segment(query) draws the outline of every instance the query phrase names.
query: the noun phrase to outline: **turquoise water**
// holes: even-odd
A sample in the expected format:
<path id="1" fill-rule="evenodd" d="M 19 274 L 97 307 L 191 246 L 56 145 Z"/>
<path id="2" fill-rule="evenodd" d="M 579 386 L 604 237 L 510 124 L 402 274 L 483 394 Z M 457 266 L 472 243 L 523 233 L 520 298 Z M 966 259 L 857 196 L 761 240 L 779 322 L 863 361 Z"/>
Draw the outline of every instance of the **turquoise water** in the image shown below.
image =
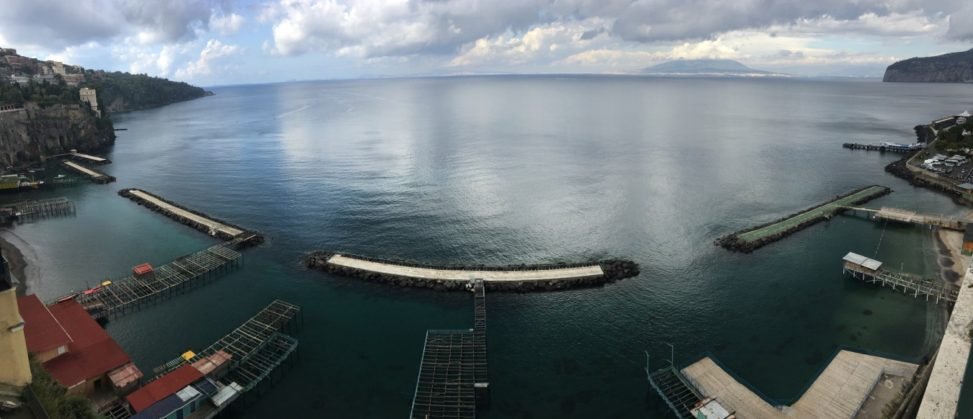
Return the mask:
<path id="1" fill-rule="evenodd" d="M 303 306 L 300 361 L 245 414 L 250 417 L 403 417 L 408 413 L 426 328 L 470 328 L 471 296 L 390 288 L 303 270 L 299 257 L 314 249 L 337 249 L 371 256 L 435 262 L 499 264 L 629 258 L 641 263 L 642 275 L 602 288 L 543 294 L 490 294 L 488 302 L 492 405 L 484 417 L 655 417 L 667 414 L 644 380 L 644 350 L 663 360 L 673 342 L 679 364 L 709 352 L 768 396 L 785 402 L 797 397 L 838 347 L 853 346 L 911 359 L 922 356 L 939 335 L 944 320 L 940 307 L 841 277 L 840 259 L 848 250 L 872 256 L 910 272 L 936 274 L 933 238 L 922 228 L 883 226 L 854 217 L 839 217 L 748 255 L 730 253 L 711 244 L 721 234 L 780 217 L 865 184 L 886 184 L 896 192 L 871 203 L 938 213 L 963 211 L 942 195 L 911 187 L 881 170 L 895 156 L 843 150 L 841 142 L 913 141 L 913 125 L 968 107 L 973 85 L 886 84 L 864 81 L 738 80 L 607 77 L 484 77 L 299 83 L 213 88 L 216 96 L 115 117 L 120 136 L 103 171 L 119 178 L 117 184 L 81 186 L 43 193 L 75 200 L 78 216 L 18 226 L 11 232 L 32 245 L 27 252 L 40 272 L 29 288 L 45 300 L 123 274 L 140 262 L 159 264 L 216 242 L 116 195 L 118 188 L 137 187 L 265 234 L 269 242 L 246 252 L 244 268 L 195 291 L 109 323 L 108 329 L 145 372 L 188 349 L 205 347 L 277 297 Z"/>

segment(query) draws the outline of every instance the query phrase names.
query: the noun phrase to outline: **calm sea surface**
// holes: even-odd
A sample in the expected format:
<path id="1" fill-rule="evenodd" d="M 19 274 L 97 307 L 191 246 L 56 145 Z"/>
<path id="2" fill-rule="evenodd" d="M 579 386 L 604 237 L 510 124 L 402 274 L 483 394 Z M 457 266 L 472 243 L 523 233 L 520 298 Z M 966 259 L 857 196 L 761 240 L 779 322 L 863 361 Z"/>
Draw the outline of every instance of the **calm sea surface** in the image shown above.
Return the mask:
<path id="1" fill-rule="evenodd" d="M 45 300 L 123 274 L 142 261 L 158 265 L 216 242 L 116 195 L 118 188 L 138 187 L 265 234 L 269 243 L 245 252 L 245 267 L 200 289 L 109 323 L 108 329 L 145 372 L 191 348 L 202 349 L 276 298 L 300 304 L 305 309 L 299 360 L 245 415 L 249 417 L 390 418 L 408 415 L 426 329 L 472 327 L 471 296 L 396 289 L 303 270 L 299 257 L 313 249 L 337 249 L 360 254 L 425 262 L 503 264 L 629 258 L 641 263 L 642 275 L 601 288 L 542 294 L 490 294 L 488 304 L 492 405 L 485 418 L 591 417 L 620 418 L 662 417 L 667 413 L 645 382 L 645 350 L 652 355 L 653 367 L 663 366 L 672 342 L 679 365 L 709 353 L 768 396 L 785 403 L 796 399 L 838 348 L 849 345 L 913 360 L 925 354 L 941 332 L 945 318 L 940 307 L 841 277 L 840 258 L 848 251 L 863 253 L 910 272 L 937 275 L 935 243 L 926 229 L 878 225 L 860 218 L 838 217 L 749 255 L 731 253 L 712 245 L 717 236 L 785 215 L 866 183 L 891 186 L 896 192 L 873 203 L 948 214 L 964 211 L 941 195 L 911 187 L 881 170 L 896 156 L 843 150 L 841 142 L 913 142 L 912 126 L 971 106 L 972 85 L 893 84 L 865 81 L 735 80 L 604 77 L 487 77 L 367 81 L 317 82 L 214 88 L 216 96 L 114 117 L 121 132 L 104 170 L 118 178 L 117 184 L 80 186 L 46 193 L 75 200 L 78 216 L 18 226 L 11 232 L 31 245 L 26 252 L 41 277 L 29 286 Z"/>

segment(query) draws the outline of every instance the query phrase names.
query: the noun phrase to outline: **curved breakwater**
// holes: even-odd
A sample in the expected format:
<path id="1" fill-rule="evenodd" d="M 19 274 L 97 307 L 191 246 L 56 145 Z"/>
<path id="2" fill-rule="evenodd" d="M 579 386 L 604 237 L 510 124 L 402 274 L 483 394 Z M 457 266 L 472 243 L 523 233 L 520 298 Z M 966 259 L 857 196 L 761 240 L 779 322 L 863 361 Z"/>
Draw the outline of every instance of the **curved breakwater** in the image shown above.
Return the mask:
<path id="1" fill-rule="evenodd" d="M 135 202 L 151 210 L 209 235 L 225 240 L 230 240 L 244 237 L 245 239 L 239 242 L 238 246 L 242 247 L 253 246 L 261 243 L 265 240 L 262 235 L 191 209 L 185 207 L 150 193 L 137 189 L 132 188 L 119 190 L 118 194 Z"/>
<path id="2" fill-rule="evenodd" d="M 509 265 L 503 266 L 464 265 L 436 266 L 400 261 L 385 260 L 318 250 L 306 256 L 304 262 L 308 268 L 361 279 L 403 287 L 426 288 L 445 291 L 465 290 L 466 283 L 475 278 L 483 279 L 485 286 L 488 290 L 522 292 L 560 290 L 574 288 L 599 286 L 621 279 L 639 275 L 639 265 L 633 261 L 614 259 L 589 263 L 567 264 Z"/>
<path id="3" fill-rule="evenodd" d="M 777 220 L 733 233 L 719 238 L 715 243 L 729 250 L 748 253 L 766 245 L 782 239 L 808 227 L 828 219 L 832 216 L 845 211 L 841 206 L 859 205 L 890 193 L 891 189 L 883 186 L 871 185 L 838 196 L 824 203 L 781 218 Z"/>

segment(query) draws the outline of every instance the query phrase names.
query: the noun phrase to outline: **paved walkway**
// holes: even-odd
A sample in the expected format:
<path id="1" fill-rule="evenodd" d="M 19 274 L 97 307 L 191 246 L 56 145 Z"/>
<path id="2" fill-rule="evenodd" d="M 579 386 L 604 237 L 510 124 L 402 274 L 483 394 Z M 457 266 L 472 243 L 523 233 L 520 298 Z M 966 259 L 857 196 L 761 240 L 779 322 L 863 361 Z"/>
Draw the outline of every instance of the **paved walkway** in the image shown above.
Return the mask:
<path id="1" fill-rule="evenodd" d="M 955 417 L 965 374 L 971 350 L 970 331 L 973 325 L 973 271 L 967 270 L 962 282 L 957 300 L 946 328 L 926 390 L 923 397 L 917 417 L 924 419 L 951 419 Z"/>
<path id="2" fill-rule="evenodd" d="M 529 270 L 500 271 L 426 268 L 399 265 L 387 263 L 369 261 L 341 255 L 334 255 L 327 262 L 331 264 L 367 271 L 405 277 L 425 279 L 467 281 L 479 278 L 485 281 L 537 281 L 567 279 L 572 279 L 602 276 L 604 273 L 599 265 L 594 265 L 579 267 Z"/>
<path id="3" fill-rule="evenodd" d="M 222 232 L 233 237 L 238 236 L 244 232 L 240 229 L 229 226 L 191 212 L 168 203 L 146 192 L 136 189 L 131 189 L 130 192 L 134 195 L 181 217 L 188 219 L 206 226 L 212 231 Z"/>
<path id="4" fill-rule="evenodd" d="M 89 169 L 83 166 L 73 162 L 69 161 L 65 161 L 64 163 L 72 168 L 81 172 L 93 178 L 103 178 L 107 176 L 102 173 Z"/>
<path id="5" fill-rule="evenodd" d="M 715 397 L 723 406 L 736 413 L 740 419 L 787 418 L 810 418 L 848 419 L 853 418 L 884 374 L 909 377 L 916 371 L 918 365 L 849 351 L 841 350 L 797 402 L 790 406 L 774 407 L 728 373 L 711 359 L 707 357 L 683 369 L 682 373 L 705 397 Z"/>
<path id="6" fill-rule="evenodd" d="M 99 163 L 103 163 L 107 161 L 107 159 L 101 157 L 80 153 L 72 153 L 73 156 L 89 160 L 95 162 Z"/>

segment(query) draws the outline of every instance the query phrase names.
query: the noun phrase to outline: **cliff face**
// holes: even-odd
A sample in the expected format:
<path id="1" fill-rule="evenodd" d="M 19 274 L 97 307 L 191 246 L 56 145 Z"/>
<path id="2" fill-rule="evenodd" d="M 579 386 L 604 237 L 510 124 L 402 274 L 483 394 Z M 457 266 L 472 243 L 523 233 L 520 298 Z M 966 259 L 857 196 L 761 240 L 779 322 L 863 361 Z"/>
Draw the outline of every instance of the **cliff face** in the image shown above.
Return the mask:
<path id="1" fill-rule="evenodd" d="M 23 109 L 11 110 L 0 112 L 0 163 L 3 167 L 23 165 L 38 162 L 44 157 L 67 152 L 73 148 L 81 152 L 94 152 L 114 144 L 115 137 L 112 125 L 109 121 L 96 119 L 92 113 L 78 104 L 59 104 L 42 108 L 32 103 L 27 103 Z"/>
<path id="2" fill-rule="evenodd" d="M 967 51 L 947 54 L 931 57 L 913 58 L 892 64 L 886 70 L 883 81 L 888 82 L 943 82 L 964 83 L 973 82 L 973 49 Z"/>

